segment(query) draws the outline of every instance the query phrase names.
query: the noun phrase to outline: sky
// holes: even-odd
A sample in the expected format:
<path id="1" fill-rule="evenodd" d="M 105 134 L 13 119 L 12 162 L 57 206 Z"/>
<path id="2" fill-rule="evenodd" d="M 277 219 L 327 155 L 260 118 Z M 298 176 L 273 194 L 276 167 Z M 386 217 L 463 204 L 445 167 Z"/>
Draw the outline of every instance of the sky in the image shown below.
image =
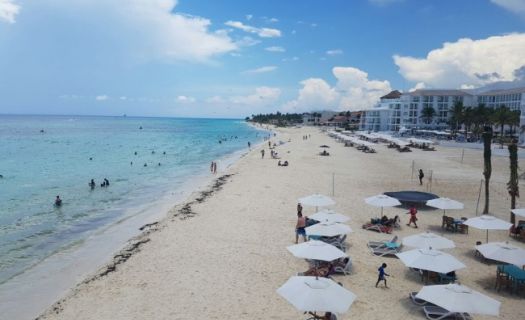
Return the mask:
<path id="1" fill-rule="evenodd" d="M 410 91 L 420 88 L 458 88 L 469 89 L 501 84 L 507 87 L 525 86 L 525 0 L 264 0 L 125 0 L 0 0 L 0 114 L 51 114 L 242 118 L 253 114 L 276 112 L 303 112 L 321 110 L 359 110 L 372 107 L 380 97 L 392 90 Z"/>

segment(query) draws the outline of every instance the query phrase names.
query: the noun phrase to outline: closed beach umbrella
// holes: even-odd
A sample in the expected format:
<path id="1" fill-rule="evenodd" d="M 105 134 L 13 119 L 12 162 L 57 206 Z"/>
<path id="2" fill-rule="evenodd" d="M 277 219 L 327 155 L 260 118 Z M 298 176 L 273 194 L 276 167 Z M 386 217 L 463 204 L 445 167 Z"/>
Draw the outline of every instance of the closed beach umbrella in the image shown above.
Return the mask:
<path id="1" fill-rule="evenodd" d="M 513 214 L 523 217 L 525 217 L 525 208 L 518 208 L 520 209 L 515 209 L 511 210 Z"/>
<path id="2" fill-rule="evenodd" d="M 377 207 L 381 207 L 381 216 L 383 216 L 383 208 L 386 207 L 392 207 L 397 206 L 402 204 L 396 199 L 392 197 L 383 194 L 379 194 L 381 195 L 378 195 L 366 198 L 365 201 L 368 204 Z"/>
<path id="3" fill-rule="evenodd" d="M 346 313 L 357 296 L 330 279 L 307 276 L 295 276 L 291 278 L 276 291 L 280 295 L 290 303 L 297 309 L 304 312 L 312 311 L 313 312 L 323 312 Z"/>
<path id="4" fill-rule="evenodd" d="M 293 245 L 287 247 L 287 250 L 291 252 L 294 256 L 298 258 L 325 261 L 332 261 L 341 258 L 347 257 L 347 254 L 330 244 L 321 241 L 315 240 L 311 240 L 304 243 Z"/>
<path id="5" fill-rule="evenodd" d="M 433 248 L 438 250 L 441 249 L 445 249 L 454 248 L 455 246 L 453 241 L 441 236 L 428 232 L 424 232 L 426 233 L 421 233 L 403 238 L 402 243 L 407 246 L 423 249 Z"/>
<path id="6" fill-rule="evenodd" d="M 489 215 L 483 215 L 478 217 L 470 218 L 463 222 L 463 224 L 482 230 L 486 230 L 486 241 L 488 244 L 488 230 L 509 230 L 512 224 L 508 222 Z"/>
<path id="7" fill-rule="evenodd" d="M 479 292 L 459 284 L 448 284 L 446 285 L 437 285 L 425 286 L 417 293 L 416 298 L 430 302 L 451 312 L 488 315 L 495 316 L 499 316 L 500 302 Z"/>
<path id="8" fill-rule="evenodd" d="M 521 268 L 525 265 L 525 250 L 516 246 L 512 245 L 507 242 L 493 242 L 475 246 L 477 251 L 478 250 L 485 258 L 489 259 L 503 262 L 515 265 Z"/>
<path id="9" fill-rule="evenodd" d="M 319 194 L 315 194 L 308 196 L 297 199 L 299 200 L 297 201 L 303 205 L 317 207 L 329 206 L 335 204 L 335 201 L 333 200 L 329 197 Z"/>
<path id="10" fill-rule="evenodd" d="M 350 233 L 352 230 L 348 225 L 340 223 L 330 223 L 322 222 L 305 228 L 306 233 L 308 236 L 312 235 L 329 237 L 333 237 Z"/>
<path id="11" fill-rule="evenodd" d="M 396 254 L 396 255 L 407 267 L 442 273 L 444 274 L 467 267 L 464 264 L 451 255 L 434 249 L 415 249 Z"/>
<path id="12" fill-rule="evenodd" d="M 445 211 L 448 210 L 460 210 L 464 209 L 464 207 L 463 203 L 447 198 L 435 198 L 437 199 L 432 199 L 427 201 L 426 204 L 429 206 L 443 210 L 443 215 L 445 215 Z"/>
<path id="13" fill-rule="evenodd" d="M 308 217 L 308 218 L 316 220 L 322 222 L 338 222 L 342 223 L 346 222 L 350 220 L 350 217 L 344 215 L 331 210 L 322 210 Z"/>

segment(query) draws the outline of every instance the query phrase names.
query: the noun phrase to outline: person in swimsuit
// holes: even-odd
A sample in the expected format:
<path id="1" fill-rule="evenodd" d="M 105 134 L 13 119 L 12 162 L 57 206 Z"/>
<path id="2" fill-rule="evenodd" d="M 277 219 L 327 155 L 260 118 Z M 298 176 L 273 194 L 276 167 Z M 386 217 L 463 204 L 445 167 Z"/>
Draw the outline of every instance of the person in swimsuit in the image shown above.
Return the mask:
<path id="1" fill-rule="evenodd" d="M 297 214 L 298 220 L 297 218 L 296 229 L 296 238 L 295 242 L 297 245 L 300 234 L 302 236 L 304 241 L 307 242 L 305 229 L 306 225 L 306 217 L 303 217 L 302 213 L 298 212 Z"/>
<path id="2" fill-rule="evenodd" d="M 58 195 L 57 194 L 54 205 L 57 207 L 60 207 L 62 205 L 62 201 Z"/>

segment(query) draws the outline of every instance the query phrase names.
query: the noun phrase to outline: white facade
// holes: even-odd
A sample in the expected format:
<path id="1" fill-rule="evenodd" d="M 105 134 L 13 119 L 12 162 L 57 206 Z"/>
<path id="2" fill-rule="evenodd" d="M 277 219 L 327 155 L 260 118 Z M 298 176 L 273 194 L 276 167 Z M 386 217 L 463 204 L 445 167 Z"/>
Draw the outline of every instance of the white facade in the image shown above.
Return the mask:
<path id="1" fill-rule="evenodd" d="M 449 111 L 457 101 L 461 101 L 465 107 L 474 107 L 481 103 L 485 104 L 487 107 L 494 108 L 504 105 L 508 107 L 512 110 L 521 110 L 520 123 L 520 143 L 525 145 L 525 88 L 518 88 L 514 89 L 483 92 L 475 95 L 465 91 L 459 90 L 417 90 L 413 92 L 393 94 L 393 92 L 383 97 L 377 106 L 369 110 L 365 110 L 361 120 L 361 129 L 372 131 L 397 131 L 403 127 L 409 129 L 413 128 L 426 129 L 443 129 L 448 127 Z M 435 114 L 430 123 L 425 123 L 425 119 L 421 117 L 422 110 L 427 107 L 431 107 L 435 110 Z"/>

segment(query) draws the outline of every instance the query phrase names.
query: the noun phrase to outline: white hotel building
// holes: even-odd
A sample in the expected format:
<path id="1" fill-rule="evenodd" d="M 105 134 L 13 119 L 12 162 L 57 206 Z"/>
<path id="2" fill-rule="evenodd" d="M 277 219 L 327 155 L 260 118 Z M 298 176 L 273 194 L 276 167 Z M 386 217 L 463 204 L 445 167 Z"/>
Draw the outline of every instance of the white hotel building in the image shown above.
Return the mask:
<path id="1" fill-rule="evenodd" d="M 410 129 L 414 128 L 421 129 L 443 129 L 448 127 L 449 111 L 457 101 L 462 101 L 465 107 L 474 107 L 480 104 L 484 104 L 488 107 L 493 108 L 504 105 L 513 110 L 520 110 L 520 144 L 525 144 L 525 87 L 512 89 L 482 92 L 475 94 L 460 90 L 434 90 L 424 89 L 406 93 L 402 93 L 398 91 L 393 91 L 381 98 L 379 103 L 373 108 L 363 111 L 361 119 L 361 130 L 374 131 L 398 131 L 402 128 Z M 432 107 L 435 111 L 435 115 L 430 123 L 425 123 L 421 116 L 421 111 L 427 107 Z"/>

